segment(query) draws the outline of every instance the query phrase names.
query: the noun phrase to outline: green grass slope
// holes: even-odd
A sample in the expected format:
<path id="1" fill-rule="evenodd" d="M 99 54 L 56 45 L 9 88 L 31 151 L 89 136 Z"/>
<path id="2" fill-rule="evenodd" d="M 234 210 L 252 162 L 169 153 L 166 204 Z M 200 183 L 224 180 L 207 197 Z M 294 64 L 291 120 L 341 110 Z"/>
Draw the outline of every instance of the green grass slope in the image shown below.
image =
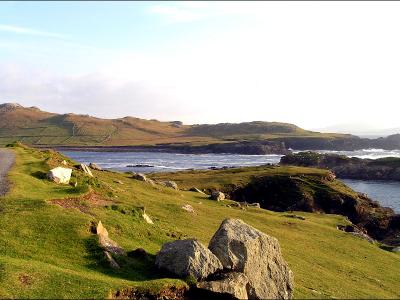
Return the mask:
<path id="1" fill-rule="evenodd" d="M 9 178 L 13 185 L 9 195 L 0 199 L 0 298 L 106 298 L 112 291 L 131 286 L 156 291 L 167 285 L 186 285 L 182 280 L 163 278 L 153 267 L 153 257 L 146 260 L 127 258 L 122 261 L 120 270 L 113 270 L 104 263 L 96 238 L 90 231 L 90 223 L 101 220 L 108 230 L 111 238 L 120 244 L 127 251 L 141 247 L 151 254 L 155 254 L 164 242 L 181 237 L 196 237 L 206 244 L 223 220 L 228 217 L 239 218 L 266 233 L 278 238 L 282 248 L 283 254 L 295 276 L 295 298 L 400 298 L 400 284 L 398 271 L 400 267 L 400 255 L 382 250 L 375 245 L 336 229 L 336 224 L 347 224 L 342 216 L 304 213 L 295 213 L 306 217 L 306 221 L 285 217 L 286 213 L 278 213 L 255 208 L 244 210 L 226 207 L 227 202 L 215 202 L 198 193 L 179 191 L 134 180 L 128 174 L 94 171 L 95 179 L 90 179 L 75 170 L 73 180 L 78 182 L 78 187 L 58 185 L 42 178 L 44 173 L 65 159 L 53 151 L 38 151 L 23 147 L 14 147 L 18 158 Z M 77 203 L 70 199 L 95 191 L 105 202 L 100 203 L 83 198 Z M 156 224 L 152 225 L 145 223 L 137 212 L 137 207 L 146 206 L 146 211 Z M 194 206 L 196 214 L 191 214 L 181 209 L 185 203 Z M 63 207 L 53 203 L 52 199 L 66 199 Z"/>
<path id="2" fill-rule="evenodd" d="M 291 124 L 272 122 L 253 122 L 236 124 L 196 125 L 184 125 L 177 121 L 165 122 L 128 117 L 116 119 L 102 119 L 87 115 L 67 114 L 57 114 L 45 112 L 35 107 L 28 108 L 15 104 L 1 104 L 0 109 L 0 145 L 5 145 L 19 140 L 25 144 L 41 146 L 47 145 L 58 146 L 125 146 L 152 145 L 166 143 L 187 143 L 191 145 L 202 145 L 212 143 L 221 143 L 229 141 L 248 140 L 261 140 L 295 136 L 300 137 L 316 137 L 332 139 L 347 137 L 343 135 L 323 134 L 304 130 Z"/>

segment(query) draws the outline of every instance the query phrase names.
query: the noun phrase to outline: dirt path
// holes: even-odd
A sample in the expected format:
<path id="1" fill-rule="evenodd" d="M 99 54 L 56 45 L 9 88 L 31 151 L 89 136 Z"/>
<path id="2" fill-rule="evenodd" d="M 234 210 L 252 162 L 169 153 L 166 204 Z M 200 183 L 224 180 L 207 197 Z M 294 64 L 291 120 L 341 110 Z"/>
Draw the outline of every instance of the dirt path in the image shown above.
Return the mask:
<path id="1" fill-rule="evenodd" d="M 9 170 L 13 164 L 15 160 L 15 156 L 13 152 L 10 150 L 2 148 L 0 148 L 0 196 L 4 196 L 7 192 L 9 188 L 9 184 L 6 177 Z"/>

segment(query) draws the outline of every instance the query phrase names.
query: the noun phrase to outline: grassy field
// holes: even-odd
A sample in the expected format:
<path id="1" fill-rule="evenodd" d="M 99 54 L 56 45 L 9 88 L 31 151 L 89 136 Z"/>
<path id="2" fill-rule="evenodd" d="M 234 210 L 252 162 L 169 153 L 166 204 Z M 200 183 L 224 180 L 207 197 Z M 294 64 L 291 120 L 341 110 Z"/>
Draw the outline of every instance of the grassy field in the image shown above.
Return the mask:
<path id="1" fill-rule="evenodd" d="M 0 199 L 0 298 L 106 298 L 112 291 L 131 286 L 155 291 L 169 285 L 186 285 L 182 280 L 163 278 L 153 267 L 153 257 L 142 260 L 128 257 L 120 261 L 122 268 L 114 271 L 105 264 L 95 235 L 90 232 L 90 223 L 101 220 L 108 230 L 111 238 L 120 244 L 127 251 L 141 247 L 154 256 L 163 243 L 177 238 L 195 237 L 206 244 L 223 220 L 228 217 L 239 218 L 266 233 L 278 238 L 282 248 L 283 254 L 295 276 L 295 298 L 400 298 L 400 255 L 383 250 L 377 246 L 336 229 L 337 224 L 347 224 L 342 216 L 295 212 L 307 220 L 294 219 L 286 217 L 287 213 L 278 213 L 255 208 L 244 210 L 225 206 L 230 202 L 215 202 L 198 193 L 179 191 L 134 180 L 128 174 L 94 171 L 95 179 L 90 179 L 74 169 L 74 179 L 78 182 L 78 187 L 57 185 L 43 178 L 43 174 L 60 163 L 63 158 L 52 151 L 43 152 L 16 146 L 17 161 L 8 178 L 13 184 L 11 192 L 5 197 Z M 103 199 L 102 204 L 81 198 L 78 202 L 70 199 L 95 192 Z M 146 224 L 137 212 L 143 205 L 155 225 Z M 184 204 L 191 204 L 197 213 L 191 214 L 181 209 Z M 291 174 L 303 173 L 306 169 L 292 168 Z M 276 172 L 265 167 L 256 172 Z M 58 198 L 64 207 L 53 203 Z M 256 170 L 251 170 L 249 176 L 253 176 Z"/>

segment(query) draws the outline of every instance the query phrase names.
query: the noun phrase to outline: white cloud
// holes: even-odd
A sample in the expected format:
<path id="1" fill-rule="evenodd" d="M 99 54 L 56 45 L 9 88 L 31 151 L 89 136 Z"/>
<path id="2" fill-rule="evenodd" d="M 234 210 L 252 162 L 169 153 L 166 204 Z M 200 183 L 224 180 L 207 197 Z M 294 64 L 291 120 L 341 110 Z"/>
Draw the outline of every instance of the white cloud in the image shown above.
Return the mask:
<path id="1" fill-rule="evenodd" d="M 63 74 L 39 72 L 16 67 L 0 68 L 0 97 L 58 112 L 76 112 L 108 117 L 129 115 L 164 120 L 182 120 L 187 123 L 222 122 L 233 122 L 257 120 L 290 122 L 306 128 L 319 128 L 339 123 L 367 122 L 377 127 L 398 127 L 398 106 L 400 91 L 397 87 L 400 80 L 400 41 L 395 38 L 400 24 L 399 18 L 400 4 L 360 3 L 289 3 L 267 2 L 235 5 L 207 3 L 191 3 L 181 2 L 177 10 L 163 10 L 164 14 L 177 21 L 195 20 L 214 14 L 254 14 L 261 18 L 251 18 L 228 30 L 221 31 L 208 29 L 203 35 L 184 36 L 180 42 L 175 41 L 170 45 L 162 45 L 150 52 L 103 53 L 96 58 L 96 68 L 91 66 L 74 77 Z M 80 62 L 91 61 L 98 51 L 77 49 L 72 53 L 70 65 L 75 67 Z M 191 12 L 185 15 L 180 11 Z"/>
<path id="2" fill-rule="evenodd" d="M 43 31 L 17 26 L 12 25 L 0 24 L 0 31 L 13 33 L 17 34 L 21 34 L 35 36 L 43 37 L 56 38 L 64 38 L 65 36 L 60 34 Z"/>

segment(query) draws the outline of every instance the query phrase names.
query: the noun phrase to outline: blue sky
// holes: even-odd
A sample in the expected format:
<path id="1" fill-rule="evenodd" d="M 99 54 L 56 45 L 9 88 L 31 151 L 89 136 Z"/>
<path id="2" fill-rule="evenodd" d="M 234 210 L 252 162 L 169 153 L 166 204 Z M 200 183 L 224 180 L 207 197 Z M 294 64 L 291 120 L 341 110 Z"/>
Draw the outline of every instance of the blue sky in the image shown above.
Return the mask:
<path id="1" fill-rule="evenodd" d="M 125 2 L 14 2 L 0 2 L 0 102 L 18 102 L 24 105 L 36 105 L 48 111 L 85 113 L 102 117 L 121 117 L 127 115 L 164 120 L 182 120 L 186 123 L 223 122 L 236 122 L 256 120 L 291 122 L 309 129 L 344 123 L 359 123 L 366 127 L 400 127 L 397 116 L 397 111 L 400 95 L 398 84 L 400 77 L 400 42 L 397 37 L 400 29 L 400 4 L 395 2 Z"/>

